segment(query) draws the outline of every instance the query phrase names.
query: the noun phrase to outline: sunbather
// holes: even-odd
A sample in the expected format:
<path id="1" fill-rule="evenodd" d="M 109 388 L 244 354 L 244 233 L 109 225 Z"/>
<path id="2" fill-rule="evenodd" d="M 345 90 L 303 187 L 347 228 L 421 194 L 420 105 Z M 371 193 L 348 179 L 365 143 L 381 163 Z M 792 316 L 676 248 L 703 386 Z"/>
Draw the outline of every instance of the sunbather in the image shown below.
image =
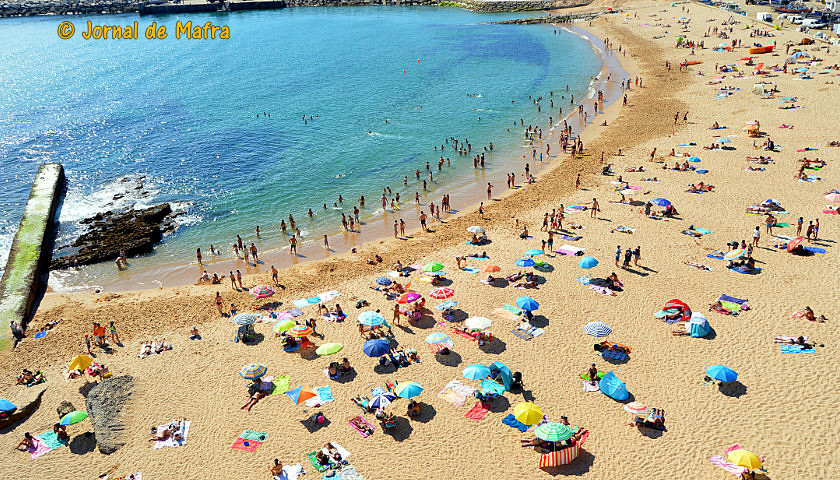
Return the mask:
<path id="1" fill-rule="evenodd" d="M 282 462 L 279 461 L 279 459 L 274 459 L 274 464 L 270 469 L 271 475 L 275 477 L 278 477 L 283 474 L 283 466 Z"/>
<path id="2" fill-rule="evenodd" d="M 329 442 L 324 445 L 324 447 L 327 451 L 327 455 L 334 461 L 337 463 L 340 463 L 344 461 L 341 455 L 338 450 L 333 444 L 332 442 Z"/>
<path id="3" fill-rule="evenodd" d="M 33 374 L 32 372 L 26 369 L 23 369 L 22 374 L 17 377 L 17 385 L 25 385 L 29 386 L 41 383 L 44 379 L 43 372 L 39 371 Z"/>
<path id="4" fill-rule="evenodd" d="M 372 413 L 376 410 L 370 407 L 370 398 L 358 396 L 352 400 L 356 405 L 360 407 L 367 413 Z"/>
<path id="5" fill-rule="evenodd" d="M 264 388 L 263 383 L 261 379 L 257 378 L 258 379 L 253 379 L 252 384 L 249 386 L 248 391 L 250 396 L 248 400 L 241 408 L 250 411 L 253 406 L 261 399 L 268 395 L 267 388 Z"/>
<path id="6" fill-rule="evenodd" d="M 19 444 L 16 449 L 23 451 L 25 451 L 35 447 L 35 441 L 33 436 L 29 432 L 25 432 L 23 440 Z"/>
<path id="7" fill-rule="evenodd" d="M 340 378 L 339 367 L 339 366 L 338 362 L 332 362 L 329 364 L 328 371 L 328 377 L 333 380 Z"/>
<path id="8" fill-rule="evenodd" d="M 778 337 L 774 337 L 774 343 L 800 345 L 807 347 L 813 346 L 808 341 L 807 343 L 806 337 L 801 336 L 795 337 L 782 337 L 776 336 Z"/>
<path id="9" fill-rule="evenodd" d="M 810 307 L 806 306 L 804 310 L 796 312 L 790 316 L 793 318 L 804 318 L 810 321 L 815 322 L 822 323 L 826 321 L 826 318 L 822 315 L 816 317 L 813 311 Z"/>
<path id="10" fill-rule="evenodd" d="M 373 429 L 360 417 L 355 417 L 349 421 L 352 425 L 367 437 L 373 433 Z"/>

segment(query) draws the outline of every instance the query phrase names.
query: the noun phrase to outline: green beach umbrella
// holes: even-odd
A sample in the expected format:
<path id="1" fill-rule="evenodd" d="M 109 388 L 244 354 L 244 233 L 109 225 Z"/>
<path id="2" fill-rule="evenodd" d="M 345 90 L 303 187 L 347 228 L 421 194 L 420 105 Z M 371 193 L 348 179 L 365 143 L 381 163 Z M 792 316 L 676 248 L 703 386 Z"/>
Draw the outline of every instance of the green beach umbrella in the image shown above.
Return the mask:
<path id="1" fill-rule="evenodd" d="M 546 441 L 557 442 L 569 439 L 572 435 L 572 431 L 569 426 L 559 423 L 545 423 L 538 426 L 535 431 L 536 437 Z"/>
<path id="2" fill-rule="evenodd" d="M 442 264 L 438 262 L 430 262 L 432 263 L 428 263 L 423 267 L 423 271 L 428 272 L 434 272 L 442 270 L 444 268 L 443 264 Z"/>
<path id="3" fill-rule="evenodd" d="M 60 421 L 60 425 L 72 425 L 80 422 L 88 417 L 88 413 L 81 411 L 74 411 L 65 415 Z"/>
<path id="4" fill-rule="evenodd" d="M 331 355 L 337 353 L 343 349 L 343 345 L 338 343 L 327 343 L 320 346 L 316 349 L 316 353 L 321 356 Z"/>
<path id="5" fill-rule="evenodd" d="M 292 328 L 296 325 L 295 321 L 291 319 L 285 319 L 287 320 L 282 320 L 274 324 L 272 328 L 274 332 L 280 333 L 284 331 L 290 330 Z"/>

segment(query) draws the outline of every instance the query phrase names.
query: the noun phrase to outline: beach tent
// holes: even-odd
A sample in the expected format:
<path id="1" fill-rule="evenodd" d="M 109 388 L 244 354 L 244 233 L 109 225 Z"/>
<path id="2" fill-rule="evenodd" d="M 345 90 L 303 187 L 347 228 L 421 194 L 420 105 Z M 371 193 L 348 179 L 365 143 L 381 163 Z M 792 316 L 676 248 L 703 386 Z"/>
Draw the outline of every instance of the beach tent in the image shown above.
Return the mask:
<path id="1" fill-rule="evenodd" d="M 15 411 L 17 408 L 17 406 L 11 402 L 5 399 L 0 399 L 0 412 L 5 412 L 7 413 Z"/>
<path id="2" fill-rule="evenodd" d="M 690 320 L 688 324 L 688 330 L 691 337 L 699 338 L 707 336 L 710 332 L 711 328 L 705 316 L 698 312 L 693 312 Z"/>
<path id="3" fill-rule="evenodd" d="M 547 468 L 570 464 L 572 462 L 579 457 L 581 448 L 589 435 L 588 431 L 582 435 L 582 438 L 571 447 L 541 455 L 540 462 L 540 468 Z"/>
<path id="4" fill-rule="evenodd" d="M 655 314 L 658 318 L 662 318 L 671 313 L 677 312 L 681 314 L 677 321 L 688 321 L 691 317 L 692 313 L 688 305 L 677 299 L 672 299 L 665 304 L 660 312 Z"/>
<path id="5" fill-rule="evenodd" d="M 86 355 L 79 355 L 75 357 L 68 363 L 67 368 L 72 371 L 73 370 L 85 371 L 93 362 L 93 359 Z"/>
<path id="6" fill-rule="evenodd" d="M 623 401 L 630 397 L 626 387 L 626 385 L 617 378 L 611 370 L 601 378 L 599 382 L 600 389 L 604 394 L 613 399 L 619 401 Z"/>
<path id="7" fill-rule="evenodd" d="M 492 362 L 489 367 L 491 371 L 491 376 L 495 375 L 496 371 L 498 371 L 498 375 L 493 378 L 500 379 L 504 386 L 505 390 L 510 390 L 512 385 L 513 379 L 512 373 L 508 366 L 500 362 Z"/>

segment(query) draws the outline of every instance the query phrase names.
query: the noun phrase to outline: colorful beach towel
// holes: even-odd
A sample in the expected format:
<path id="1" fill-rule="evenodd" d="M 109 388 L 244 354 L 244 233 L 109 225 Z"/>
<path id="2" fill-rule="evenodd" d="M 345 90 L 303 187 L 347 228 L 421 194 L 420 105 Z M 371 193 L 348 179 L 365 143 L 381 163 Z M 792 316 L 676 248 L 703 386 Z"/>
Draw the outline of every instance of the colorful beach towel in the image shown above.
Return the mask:
<path id="1" fill-rule="evenodd" d="M 321 403 L 328 403 L 334 401 L 331 390 L 329 386 L 318 387 L 318 395 L 321 399 Z"/>
<path id="2" fill-rule="evenodd" d="M 515 320 L 519 318 L 514 314 L 508 311 L 503 308 L 496 308 L 490 313 L 496 316 L 505 320 Z"/>
<path id="3" fill-rule="evenodd" d="M 749 470 L 745 467 L 742 467 L 735 464 L 726 460 L 720 456 L 713 456 L 708 460 L 712 463 L 717 466 L 738 477 L 741 477 L 743 473 Z"/>
<path id="4" fill-rule="evenodd" d="M 571 256 L 582 255 L 586 249 L 579 247 L 572 246 L 565 244 L 560 247 L 553 252 L 564 255 Z"/>
<path id="5" fill-rule="evenodd" d="M 724 301 L 734 303 L 740 305 L 742 305 L 748 301 L 748 300 L 735 297 L 724 294 L 723 294 L 717 299 L 722 302 Z"/>
<path id="6" fill-rule="evenodd" d="M 581 239 L 583 237 L 582 236 L 562 235 L 559 237 L 567 241 L 577 241 Z"/>
<path id="7" fill-rule="evenodd" d="M 544 333 L 543 329 L 535 327 L 528 322 L 524 322 L 517 326 L 516 331 L 522 332 L 528 335 L 532 338 L 538 337 Z"/>
<path id="8" fill-rule="evenodd" d="M 478 401 L 464 416 L 467 418 L 472 419 L 477 421 L 482 419 L 489 411 L 489 404 Z"/>
<path id="9" fill-rule="evenodd" d="M 468 398 L 473 396 L 475 389 L 463 384 L 457 380 L 452 380 L 436 395 L 440 398 L 443 399 L 456 406 L 463 406 Z"/>
<path id="10" fill-rule="evenodd" d="M 167 447 L 174 447 L 181 446 L 186 444 L 188 434 L 191 421 L 184 421 L 180 429 L 180 434 L 182 438 L 180 441 L 175 440 L 172 434 L 168 439 L 160 441 L 156 441 L 153 448 L 155 449 L 159 449 Z M 169 425 L 159 425 L 157 428 L 157 434 L 160 435 L 165 429 L 169 428 Z"/>
<path id="11" fill-rule="evenodd" d="M 38 436 L 46 445 L 51 451 L 67 444 L 58 439 L 57 433 L 51 430 Z"/>
<path id="12" fill-rule="evenodd" d="M 290 379 L 288 375 L 282 375 L 282 376 L 275 378 L 273 384 L 274 386 L 271 394 L 274 395 L 284 394 L 290 390 Z"/>
<path id="13" fill-rule="evenodd" d="M 142 474 L 141 472 L 137 472 L 135 473 L 121 476 L 117 477 L 109 478 L 109 480 L 142 480 Z"/>
<path id="14" fill-rule="evenodd" d="M 318 303 L 331 301 L 341 295 L 339 291 L 334 290 L 326 292 L 304 299 L 296 300 L 292 302 L 298 309 L 303 308 L 309 305 L 317 304 Z"/>
<path id="15" fill-rule="evenodd" d="M 807 348 L 803 345 L 782 344 L 780 349 L 781 353 L 809 354 L 815 353 L 815 348 L 811 347 L 812 348 Z"/>
<path id="16" fill-rule="evenodd" d="M 309 461 L 313 467 L 319 472 L 323 472 L 330 469 L 333 465 L 332 461 L 328 464 L 324 465 L 319 462 L 317 458 L 317 453 L 318 452 L 314 451 L 307 454 L 306 456 Z"/>
<path id="17" fill-rule="evenodd" d="M 602 350 L 601 353 L 602 358 L 614 360 L 619 361 L 627 361 L 628 357 L 627 353 L 623 352 L 613 351 L 615 350 Z"/>
<path id="18" fill-rule="evenodd" d="M 37 436 L 33 437 L 34 447 L 29 447 L 26 451 L 30 453 L 32 458 L 36 459 L 45 454 L 51 451 L 48 445 L 41 439 Z"/>
<path id="19" fill-rule="evenodd" d="M 464 268 L 463 271 L 470 274 L 476 274 L 480 273 L 480 270 L 476 268 L 469 266 L 468 266 Z"/>
<path id="20" fill-rule="evenodd" d="M 35 334 L 33 338 L 36 339 L 44 338 L 46 336 L 47 332 L 45 329 L 44 331 L 38 332 Z"/>
<path id="21" fill-rule="evenodd" d="M 460 304 L 457 302 L 452 300 L 448 300 L 434 307 L 440 311 L 442 311 L 448 308 L 453 308 Z"/>
<path id="22" fill-rule="evenodd" d="M 508 414 L 503 420 L 502 418 L 502 423 L 513 428 L 517 429 L 523 433 L 527 431 L 530 427 L 515 419 L 514 414 Z"/>
<path id="23" fill-rule="evenodd" d="M 635 229 L 629 227 L 619 225 L 610 231 L 615 232 L 631 234 L 635 232 Z"/>
<path id="24" fill-rule="evenodd" d="M 262 445 L 268 434 L 249 430 L 244 430 L 240 436 L 233 444 L 230 448 L 251 452 L 256 452 L 258 448 Z"/>
<path id="25" fill-rule="evenodd" d="M 513 305 L 508 304 L 503 307 L 501 308 L 503 308 L 509 312 L 513 313 L 515 315 L 520 315 L 524 312 L 521 309 Z"/>

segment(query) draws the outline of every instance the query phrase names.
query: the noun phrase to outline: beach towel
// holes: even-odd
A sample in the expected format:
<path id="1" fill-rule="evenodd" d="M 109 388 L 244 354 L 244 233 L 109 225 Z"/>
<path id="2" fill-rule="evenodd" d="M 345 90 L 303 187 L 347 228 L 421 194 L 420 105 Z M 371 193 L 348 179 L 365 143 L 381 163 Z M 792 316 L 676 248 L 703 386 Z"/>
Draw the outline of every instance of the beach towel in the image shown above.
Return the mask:
<path id="1" fill-rule="evenodd" d="M 472 256 L 468 256 L 468 258 L 472 259 L 481 260 L 489 260 L 490 257 L 489 256 L 485 257 Z"/>
<path id="2" fill-rule="evenodd" d="M 515 315 L 520 315 L 524 312 L 521 309 L 513 305 L 506 305 L 502 307 L 502 308 L 514 314 Z"/>
<path id="3" fill-rule="evenodd" d="M 722 302 L 724 301 L 734 303 L 740 305 L 742 305 L 748 301 L 748 300 L 735 297 L 724 294 L 723 294 L 717 299 Z"/>
<path id="4" fill-rule="evenodd" d="M 185 445 L 187 440 L 187 437 L 191 421 L 184 421 L 180 429 L 180 433 L 182 438 L 180 441 L 176 441 L 173 434 L 168 439 L 161 441 L 156 441 L 153 448 L 155 449 L 159 449 L 167 447 L 175 447 Z M 157 434 L 160 435 L 165 429 L 169 428 L 169 425 L 161 425 L 157 427 L 158 430 Z"/>
<path id="5" fill-rule="evenodd" d="M 473 397 L 475 390 L 475 388 L 467 386 L 456 380 L 452 380 L 436 395 L 440 398 L 443 399 L 456 406 L 463 406 L 465 403 L 468 397 Z"/>
<path id="6" fill-rule="evenodd" d="M 230 448 L 241 450 L 252 453 L 257 451 L 257 449 L 261 446 L 263 442 L 259 441 L 242 438 L 240 436 L 233 444 Z"/>
<path id="7" fill-rule="evenodd" d="M 713 231 L 702 228 L 695 228 L 694 230 L 697 232 L 706 235 L 704 234 L 709 234 L 714 233 Z"/>
<path id="8" fill-rule="evenodd" d="M 515 419 L 514 414 L 508 414 L 503 420 L 502 418 L 502 423 L 513 428 L 517 429 L 523 433 L 527 431 L 530 427 L 529 425 L 526 425 L 519 421 Z"/>
<path id="9" fill-rule="evenodd" d="M 723 260 L 724 258 L 721 254 L 721 256 L 711 254 L 707 254 L 707 257 L 710 258 L 719 260 Z"/>
<path id="10" fill-rule="evenodd" d="M 750 270 L 745 267 L 736 267 L 734 268 L 729 268 L 729 270 L 738 273 L 749 275 L 756 275 L 760 273 L 761 273 L 762 269 L 757 267 L 754 268 Z"/>
<path id="11" fill-rule="evenodd" d="M 528 335 L 532 338 L 538 337 L 544 333 L 543 329 L 535 327 L 527 322 L 523 322 L 515 329 Z"/>
<path id="12" fill-rule="evenodd" d="M 623 226 L 619 225 L 621 226 L 616 227 L 610 231 L 615 232 L 631 234 L 635 232 L 635 229 L 633 228 Z"/>
<path id="13" fill-rule="evenodd" d="M 452 300 L 448 300 L 434 307 L 440 311 L 442 311 L 448 308 L 453 308 L 459 304 L 460 303 Z"/>
<path id="14" fill-rule="evenodd" d="M 298 309 L 303 308 L 309 305 L 309 302 L 305 299 L 300 299 L 302 300 L 297 300 L 293 301 L 293 303 Z"/>
<path id="15" fill-rule="evenodd" d="M 476 338 L 468 333 L 465 332 L 460 330 L 455 330 L 454 332 L 455 334 L 463 337 L 472 341 L 476 341 Z"/>
<path id="16" fill-rule="evenodd" d="M 480 270 L 476 268 L 470 266 L 466 266 L 468 267 L 463 268 L 463 271 L 470 274 L 476 274 L 480 273 Z"/>
<path id="17" fill-rule="evenodd" d="M 713 456 L 708 460 L 712 463 L 717 466 L 738 477 L 742 476 L 742 474 L 748 470 L 746 467 L 742 467 L 735 464 L 726 460 L 720 456 Z"/>
<path id="18" fill-rule="evenodd" d="M 567 241 L 577 241 L 581 239 L 583 237 L 582 236 L 562 235 L 559 237 Z"/>
<path id="19" fill-rule="evenodd" d="M 382 394 L 389 393 L 382 387 L 377 387 L 373 389 L 371 389 L 371 398 L 375 397 Z"/>
<path id="20" fill-rule="evenodd" d="M 714 269 L 710 266 L 708 266 L 704 264 L 701 264 L 693 262 L 684 262 L 684 263 L 693 268 L 704 271 L 711 271 Z"/>
<path id="21" fill-rule="evenodd" d="M 583 390 L 585 393 L 590 392 L 600 392 L 600 386 L 599 382 L 594 382 L 594 383 L 587 380 L 582 381 L 583 386 Z"/>
<path id="22" fill-rule="evenodd" d="M 496 316 L 505 320 L 518 320 L 518 316 L 508 311 L 503 308 L 497 308 L 493 310 L 490 313 Z"/>
<path id="23" fill-rule="evenodd" d="M 364 480 L 364 477 L 351 465 L 343 467 L 338 473 L 338 477 L 339 476 L 341 480 Z"/>
<path id="24" fill-rule="evenodd" d="M 51 450 L 47 444 L 37 436 L 33 437 L 34 447 L 29 447 L 26 451 L 30 453 L 32 458 L 36 459 L 43 455 L 47 453 Z"/>
<path id="25" fill-rule="evenodd" d="M 329 442 L 341 457 L 342 460 L 347 460 L 351 456 L 350 452 L 336 442 Z M 326 447 L 322 448 L 322 452 L 329 455 L 329 451 Z"/>
<path id="26" fill-rule="evenodd" d="M 319 472 L 323 472 L 333 467 L 333 463 L 331 459 L 329 464 L 323 465 L 318 461 L 317 457 L 317 453 L 318 452 L 314 451 L 307 454 L 306 456 L 309 461 L 313 467 Z"/>
<path id="27" fill-rule="evenodd" d="M 67 444 L 58 439 L 58 434 L 51 430 L 38 436 L 45 445 L 51 450 L 59 448 Z"/>
<path id="28" fill-rule="evenodd" d="M 43 338 L 46 336 L 47 332 L 46 330 L 44 331 L 38 332 L 34 335 L 34 339 L 38 339 Z"/>
<path id="29" fill-rule="evenodd" d="M 601 350 L 601 356 L 605 359 L 610 359 L 618 361 L 625 361 L 628 357 L 627 353 L 611 350 Z"/>
<path id="30" fill-rule="evenodd" d="M 814 253 L 823 254 L 827 253 L 825 252 L 827 251 L 823 248 L 808 246 L 803 246 L 804 250 Z"/>
<path id="31" fill-rule="evenodd" d="M 591 284 L 590 284 L 588 288 L 592 290 L 603 295 L 612 296 L 616 296 L 616 292 L 608 288 L 602 286 Z"/>
<path id="32" fill-rule="evenodd" d="M 489 411 L 489 404 L 478 401 L 464 416 L 467 418 L 472 419 L 477 421 L 482 419 Z"/>
<path id="33" fill-rule="evenodd" d="M 783 223 L 777 223 L 773 226 L 776 227 L 782 227 L 782 228 L 786 227 L 790 227 L 790 224 L 785 222 L 781 222 Z"/>
<path id="34" fill-rule="evenodd" d="M 321 403 L 328 403 L 334 401 L 331 390 L 329 386 L 326 386 L 318 388 L 318 395 L 321 399 Z"/>
<path id="35" fill-rule="evenodd" d="M 305 474 L 305 469 L 299 464 L 294 465 L 288 465 L 284 466 L 280 475 L 273 476 L 274 480 L 297 480 L 299 476 Z"/>
<path id="36" fill-rule="evenodd" d="M 590 380 L 588 371 L 578 376 L 582 379 L 585 380 Z M 599 371 L 598 370 L 597 377 L 598 379 L 602 378 L 605 374 L 605 372 Z"/>
<path id="37" fill-rule="evenodd" d="M 271 393 L 273 395 L 284 394 L 289 391 L 290 387 L 290 379 L 288 375 L 282 375 L 282 376 L 275 378 L 273 383 L 274 387 Z"/>
<path id="38" fill-rule="evenodd" d="M 571 246 L 571 245 L 564 244 L 553 252 L 564 255 L 571 256 L 582 255 L 586 249 L 579 247 Z"/>
<path id="39" fill-rule="evenodd" d="M 806 354 L 815 353 L 815 348 L 811 347 L 806 349 L 804 345 L 780 344 L 781 349 L 781 353 L 791 353 Z"/>
<path id="40" fill-rule="evenodd" d="M 784 340 L 793 341 L 797 340 L 800 336 L 777 336 L 773 338 L 775 339 L 773 340 Z M 808 336 L 804 336 L 802 341 L 808 342 L 809 338 Z"/>
<path id="41" fill-rule="evenodd" d="M 372 432 L 376 428 L 361 416 L 357 416 L 352 419 L 348 422 L 354 430 L 358 432 L 365 438 L 373 434 L 371 433 L 370 434 L 366 433 L 361 430 L 354 424 L 353 420 L 358 420 L 367 425 L 371 430 Z"/>
<path id="42" fill-rule="evenodd" d="M 293 317 L 295 317 L 303 315 L 303 313 L 300 309 L 296 308 L 292 308 L 287 311 Z"/>
<path id="43" fill-rule="evenodd" d="M 586 210 L 588 207 L 582 205 L 578 205 L 574 204 L 572 205 L 566 206 L 563 213 L 570 214 Z"/>

